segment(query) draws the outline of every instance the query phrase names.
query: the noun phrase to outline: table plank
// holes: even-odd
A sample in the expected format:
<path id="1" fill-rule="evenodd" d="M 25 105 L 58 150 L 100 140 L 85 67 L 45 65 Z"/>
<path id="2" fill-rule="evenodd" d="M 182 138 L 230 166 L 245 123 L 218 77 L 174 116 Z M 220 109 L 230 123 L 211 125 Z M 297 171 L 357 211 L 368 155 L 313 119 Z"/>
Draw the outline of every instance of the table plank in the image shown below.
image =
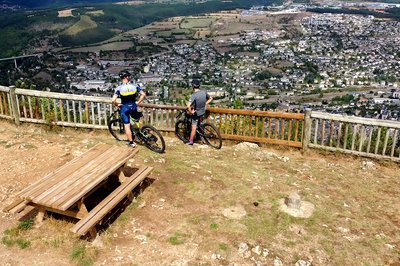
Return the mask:
<path id="1" fill-rule="evenodd" d="M 133 174 L 130 180 L 122 184 L 116 189 L 93 209 L 88 215 L 77 223 L 71 230 L 72 232 L 77 233 L 84 235 L 109 213 L 112 209 L 120 203 L 123 198 L 124 198 L 152 171 L 153 167 L 142 167 Z"/>
<path id="2" fill-rule="evenodd" d="M 74 184 L 74 189 L 70 189 L 70 193 L 68 193 L 64 196 L 54 203 L 54 205 L 61 209 L 67 209 L 93 189 L 108 178 L 112 173 L 125 164 L 128 159 L 133 156 L 132 152 L 128 147 L 128 150 L 120 153 L 112 162 L 109 158 L 109 162 L 103 164 L 101 168 L 96 169 L 93 173 L 91 173 L 80 180 Z"/>
<path id="3" fill-rule="evenodd" d="M 41 194 L 43 190 L 49 187 L 53 186 L 59 182 L 63 179 L 65 175 L 69 175 L 75 171 L 75 169 L 79 168 L 87 164 L 91 160 L 100 154 L 104 153 L 111 146 L 105 144 L 101 144 L 92 148 L 82 155 L 75 158 L 71 161 L 45 176 L 45 177 L 32 184 L 17 194 L 17 196 L 24 198 L 32 198 L 37 196 Z"/>
<path id="4" fill-rule="evenodd" d="M 69 176 L 65 177 L 65 180 L 44 193 L 38 197 L 32 199 L 33 202 L 39 204 L 62 210 L 66 210 L 74 204 L 91 190 L 106 179 L 112 173 L 126 162 L 126 161 L 137 152 L 129 148 L 125 148 L 112 147 L 100 156 L 88 163 L 86 167 L 83 167 L 76 172 Z"/>
<path id="5" fill-rule="evenodd" d="M 63 176 L 59 181 L 52 186 L 46 188 L 42 190 L 40 194 L 34 197 L 28 198 L 35 203 L 44 205 L 48 205 L 45 203 L 55 197 L 57 198 L 61 196 L 65 193 L 64 189 L 73 188 L 71 185 L 77 180 L 75 179 L 83 178 L 87 173 L 92 171 L 95 169 L 105 161 L 109 159 L 109 155 L 119 150 L 115 147 L 111 147 L 96 158 L 93 158 L 83 166 L 77 169 L 77 168 L 74 169 L 74 165 L 71 165 L 71 167 L 74 171 L 71 174 Z M 51 206 L 50 204 L 47 206 Z"/>

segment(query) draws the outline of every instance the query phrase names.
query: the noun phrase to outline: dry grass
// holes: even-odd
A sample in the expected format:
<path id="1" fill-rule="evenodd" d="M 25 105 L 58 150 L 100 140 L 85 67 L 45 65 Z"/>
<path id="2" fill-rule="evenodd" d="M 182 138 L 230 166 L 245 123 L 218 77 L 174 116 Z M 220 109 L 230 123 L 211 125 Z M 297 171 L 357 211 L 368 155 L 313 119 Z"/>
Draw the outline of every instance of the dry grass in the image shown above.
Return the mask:
<path id="1" fill-rule="evenodd" d="M 85 240 L 80 240 L 68 232 L 73 223 L 60 219 L 47 219 L 41 227 L 24 231 L 23 237 L 32 244 L 24 250 L 13 247 L 1 247 L 1 253 L 21 255 L 21 262 L 29 259 L 28 252 L 35 253 L 43 251 L 51 256 L 51 262 L 77 262 L 72 257 L 81 259 L 83 264 L 88 262 L 115 265 L 135 263 L 148 265 L 157 262 L 165 265 L 178 264 L 184 261 L 190 264 L 222 264 L 237 263 L 243 265 L 252 265 L 252 258 L 244 258 L 238 254 L 239 243 L 246 242 L 252 247 L 258 245 L 269 250 L 270 254 L 265 258 L 252 252 L 253 259 L 271 265 L 276 255 L 287 265 L 293 264 L 300 259 L 313 261 L 313 265 L 385 265 L 398 261 L 400 242 L 399 230 L 400 216 L 398 164 L 387 162 L 374 162 L 374 167 L 365 170 L 361 164 L 365 159 L 315 151 L 303 155 L 297 150 L 268 147 L 251 150 L 237 150 L 237 146 L 224 146 L 220 151 L 198 146 L 185 146 L 176 139 L 167 137 L 167 154 L 158 155 L 142 147 L 133 164 L 143 164 L 155 167 L 151 177 L 155 181 L 140 193 L 137 202 L 131 205 L 101 234 L 104 247 L 100 249 L 94 248 Z M 32 130 L 34 126 L 22 126 L 18 128 L 2 123 L 5 127 L 0 138 L 0 153 L 9 155 L 0 159 L 7 165 L 15 165 L 13 154 L 18 153 L 19 163 L 29 159 L 32 152 L 39 156 L 45 149 L 49 153 L 40 157 L 63 158 L 65 152 L 57 152 L 68 148 L 72 151 L 85 151 L 88 147 L 101 142 L 115 143 L 105 132 L 64 130 L 54 133 L 41 130 Z M 310 219 L 295 218 L 279 211 L 277 200 L 296 190 L 303 199 L 315 204 L 315 212 Z M 17 167 L 12 171 L 18 178 L 6 181 L 6 174 L 0 175 L 1 179 L 6 186 L 32 175 L 39 179 L 46 171 L 52 171 L 68 157 L 55 165 L 41 166 L 48 169 L 34 170 L 30 174 Z M 222 215 L 224 209 L 234 206 L 242 206 L 248 214 L 238 219 L 229 219 Z M 6 148 L 5 143 L 16 136 L 21 143 L 26 141 L 38 148 L 21 150 L 21 146 L 16 144 Z M 3 230 L 15 227 L 15 216 L 8 220 L 2 219 L 0 223 Z M 14 192 L 2 192 L 2 197 L 10 197 Z M 39 262 L 48 263 L 44 256 L 38 256 Z M 212 259 L 214 253 L 221 255 L 221 259 Z M 36 169 L 31 159 L 30 168 Z M 7 166 L 0 164 L 2 171 Z M 48 139 L 52 143 L 43 143 Z"/>
<path id="2" fill-rule="evenodd" d="M 71 52 L 87 52 L 106 51 L 117 51 L 126 50 L 132 47 L 133 45 L 134 44 L 130 41 L 116 41 L 118 42 L 114 42 L 100 45 L 96 46 L 84 47 L 71 49 L 67 49 L 66 51 Z"/>
<path id="3" fill-rule="evenodd" d="M 69 35 L 73 36 L 85 30 L 87 30 L 92 29 L 97 27 L 97 23 L 93 21 L 90 17 L 86 15 L 82 15 L 79 21 L 65 30 L 64 30 L 62 34 Z"/>

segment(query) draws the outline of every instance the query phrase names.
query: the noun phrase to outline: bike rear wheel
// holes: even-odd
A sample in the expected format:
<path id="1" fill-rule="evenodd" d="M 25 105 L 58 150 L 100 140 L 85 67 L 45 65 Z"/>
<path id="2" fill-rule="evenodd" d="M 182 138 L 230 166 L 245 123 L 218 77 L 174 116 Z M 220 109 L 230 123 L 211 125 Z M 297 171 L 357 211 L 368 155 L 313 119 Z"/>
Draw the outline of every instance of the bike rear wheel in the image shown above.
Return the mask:
<path id="1" fill-rule="evenodd" d="M 151 150 L 158 153 L 163 153 L 165 150 L 165 142 L 161 134 L 157 129 L 150 125 L 145 125 L 140 129 L 141 139 L 143 143 L 143 144 Z"/>
<path id="2" fill-rule="evenodd" d="M 187 141 L 188 143 L 189 138 L 190 130 L 189 132 L 188 126 L 186 122 L 181 120 L 181 121 L 176 122 L 175 127 L 175 133 L 178 138 L 182 141 L 186 143 Z"/>
<path id="3" fill-rule="evenodd" d="M 113 119 L 109 121 L 108 125 L 108 129 L 111 134 L 116 140 L 121 141 L 128 141 L 127 137 L 126 136 L 123 122 L 120 119 L 116 118 L 118 119 Z"/>
<path id="4" fill-rule="evenodd" d="M 220 149 L 222 146 L 222 139 L 219 130 L 212 124 L 208 123 L 204 123 L 202 126 L 203 134 L 203 138 L 207 145 L 208 145 L 216 149 Z"/>

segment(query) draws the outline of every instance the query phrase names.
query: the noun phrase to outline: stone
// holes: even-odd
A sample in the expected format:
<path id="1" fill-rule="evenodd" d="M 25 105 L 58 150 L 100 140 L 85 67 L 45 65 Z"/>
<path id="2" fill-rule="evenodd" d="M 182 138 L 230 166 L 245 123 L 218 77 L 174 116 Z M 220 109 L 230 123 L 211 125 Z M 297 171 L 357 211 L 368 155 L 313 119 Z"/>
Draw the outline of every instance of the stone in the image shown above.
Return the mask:
<path id="1" fill-rule="evenodd" d="M 249 250 L 249 247 L 247 243 L 241 242 L 239 245 L 239 246 L 238 250 L 240 254 L 242 254 Z"/>
<path id="2" fill-rule="evenodd" d="M 313 204 L 309 202 L 305 201 L 301 201 L 299 194 L 295 192 L 291 193 L 288 197 L 279 200 L 280 210 L 294 217 L 303 218 L 310 218 L 313 213 L 315 208 Z"/>
<path id="3" fill-rule="evenodd" d="M 210 149 L 211 147 L 207 145 L 196 145 L 197 148 L 202 149 Z"/>
<path id="4" fill-rule="evenodd" d="M 222 258 L 220 254 L 216 253 L 213 253 L 211 257 L 212 259 L 216 260 L 220 260 Z"/>
<path id="5" fill-rule="evenodd" d="M 283 161 L 284 162 L 288 162 L 290 160 L 289 157 L 283 156 L 278 158 L 280 159 L 279 160 Z"/>
<path id="6" fill-rule="evenodd" d="M 244 258 L 250 258 L 251 256 L 251 250 L 250 252 L 249 247 L 247 243 L 242 242 L 242 243 L 239 244 L 239 251 L 238 249 L 240 256 L 242 256 Z"/>
<path id="7" fill-rule="evenodd" d="M 253 248 L 252 247 L 252 252 L 253 252 L 258 255 L 261 255 L 262 251 L 262 248 L 258 245 L 256 246 Z"/>
<path id="8" fill-rule="evenodd" d="M 337 230 L 342 233 L 349 233 L 350 231 L 350 229 L 342 227 L 338 227 Z"/>
<path id="9" fill-rule="evenodd" d="M 301 205 L 301 200 L 299 194 L 295 192 L 294 192 L 289 195 L 289 196 L 285 198 L 285 204 L 286 204 L 288 208 L 299 209 L 300 209 Z"/>
<path id="10" fill-rule="evenodd" d="M 376 168 L 374 163 L 371 161 L 362 161 L 362 166 L 361 166 L 363 170 L 370 169 L 368 170 L 374 169 Z"/>
<path id="11" fill-rule="evenodd" d="M 256 144 L 254 143 L 245 142 L 244 142 L 237 144 L 235 147 L 235 151 L 252 150 L 257 150 L 261 148 Z"/>
<path id="12" fill-rule="evenodd" d="M 280 258 L 279 257 L 275 257 L 274 260 L 273 264 L 275 265 L 273 266 L 283 266 L 283 264 Z"/>
<path id="13" fill-rule="evenodd" d="M 312 265 L 311 262 L 302 260 L 298 260 L 295 264 L 295 266 L 310 266 Z"/>
<path id="14" fill-rule="evenodd" d="M 393 244 L 390 244 L 386 243 L 385 246 L 387 249 L 391 250 L 395 248 L 397 246 Z"/>

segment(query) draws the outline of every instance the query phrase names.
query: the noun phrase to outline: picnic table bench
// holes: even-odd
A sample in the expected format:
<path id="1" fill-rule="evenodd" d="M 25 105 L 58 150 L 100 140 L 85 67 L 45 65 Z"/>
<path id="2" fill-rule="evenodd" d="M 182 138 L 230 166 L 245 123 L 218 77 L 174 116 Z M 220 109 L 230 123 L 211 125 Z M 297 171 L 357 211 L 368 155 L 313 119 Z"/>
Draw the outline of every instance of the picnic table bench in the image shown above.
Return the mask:
<path id="1" fill-rule="evenodd" d="M 132 198 L 132 190 L 152 172 L 152 167 L 142 166 L 130 176 L 125 176 L 123 169 L 129 159 L 137 153 L 138 149 L 132 150 L 131 148 L 99 144 L 91 149 L 32 184 L 17 194 L 16 199 L 13 203 L 6 207 L 3 211 L 13 213 L 19 213 L 27 206 L 32 206 L 38 209 L 37 222 L 41 222 L 47 211 L 53 212 L 76 218 L 81 220 L 70 231 L 82 235 L 86 235 L 89 231 L 92 236 L 96 233 L 95 226 L 99 222 L 119 203 L 126 197 Z M 99 203 L 89 212 L 84 201 L 108 180 L 111 175 L 119 177 L 121 184 Z"/>

